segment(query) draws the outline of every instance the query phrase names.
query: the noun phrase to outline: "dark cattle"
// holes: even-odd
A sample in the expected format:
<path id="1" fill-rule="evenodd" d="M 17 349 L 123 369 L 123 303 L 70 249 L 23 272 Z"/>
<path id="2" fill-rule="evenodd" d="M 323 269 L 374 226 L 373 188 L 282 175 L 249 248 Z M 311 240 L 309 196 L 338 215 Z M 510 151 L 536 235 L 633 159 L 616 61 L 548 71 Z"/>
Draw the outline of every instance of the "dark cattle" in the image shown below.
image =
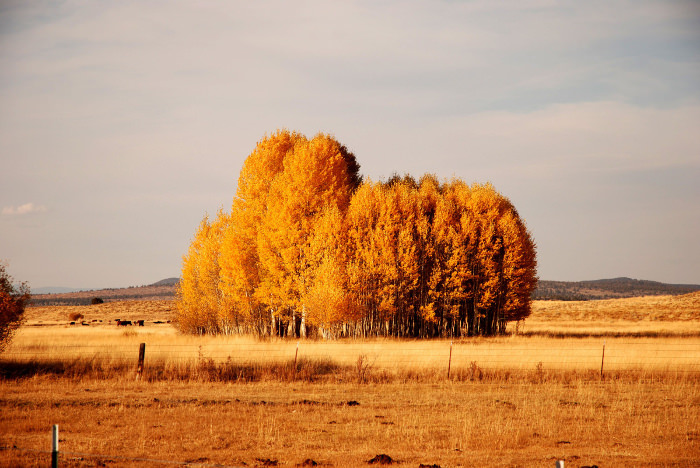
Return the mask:
<path id="1" fill-rule="evenodd" d="M 132 325 L 132 322 L 130 321 L 125 320 L 121 320 L 117 322 L 118 327 L 119 326 L 125 326 Z"/>
<path id="2" fill-rule="evenodd" d="M 145 320 L 138 320 L 137 322 L 138 326 L 144 326 Z"/>

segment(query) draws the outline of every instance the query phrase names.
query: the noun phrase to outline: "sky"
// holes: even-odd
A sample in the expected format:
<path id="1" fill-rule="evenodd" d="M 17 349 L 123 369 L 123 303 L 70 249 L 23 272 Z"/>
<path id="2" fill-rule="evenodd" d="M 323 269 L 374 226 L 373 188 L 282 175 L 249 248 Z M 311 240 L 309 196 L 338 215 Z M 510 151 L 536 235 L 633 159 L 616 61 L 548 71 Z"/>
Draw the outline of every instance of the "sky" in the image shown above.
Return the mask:
<path id="1" fill-rule="evenodd" d="M 489 1 L 264 1 L 188 2 L 149 0 L 111 2 L 4 0 L 0 4 L 0 256 L 12 277 L 36 287 L 101 288 L 148 284 L 180 274 L 182 258 L 203 216 L 230 209 L 241 167 L 259 140 L 283 127 L 311 137 L 321 131 L 333 135 L 356 155 L 363 175 L 374 180 L 405 173 L 491 184 L 513 202 L 537 244 L 539 278 L 549 280 L 576 281 L 625 276 L 672 283 L 700 283 L 700 1 L 561 1 L 539 0 Z"/>

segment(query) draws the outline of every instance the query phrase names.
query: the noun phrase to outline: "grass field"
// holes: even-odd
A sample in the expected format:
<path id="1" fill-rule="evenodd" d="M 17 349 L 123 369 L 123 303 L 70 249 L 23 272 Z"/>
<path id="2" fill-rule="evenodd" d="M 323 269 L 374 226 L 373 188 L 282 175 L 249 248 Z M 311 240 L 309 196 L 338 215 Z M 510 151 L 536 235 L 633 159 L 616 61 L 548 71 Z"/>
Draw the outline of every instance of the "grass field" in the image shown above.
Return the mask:
<path id="1" fill-rule="evenodd" d="M 429 465 L 450 466 L 554 466 L 555 459 L 565 459 L 568 466 L 697 466 L 700 459 L 698 420 L 700 390 L 696 382 L 545 382 L 534 384 L 490 382 L 464 382 L 357 384 L 260 382 L 248 384 L 177 382 L 144 382 L 100 380 L 64 381 L 44 377 L 3 383 L 1 429 L 3 446 L 49 450 L 51 424 L 59 424 L 62 452 L 235 465 L 265 465 L 258 460 L 276 460 L 282 466 L 294 466 L 310 458 L 321 465 L 360 466 L 378 454 L 385 454 L 407 466 Z M 0 460 L 5 466 L 21 465 L 47 466 L 48 454 L 3 449 Z M 125 465 L 158 465 L 149 463 L 66 454 L 64 466 Z"/>
<path id="2" fill-rule="evenodd" d="M 387 454 L 402 466 L 553 466 L 556 459 L 566 459 L 566 466 L 700 466 L 700 312 L 696 295 L 574 303 L 536 303 L 531 318 L 518 326 L 518 335 L 490 338 L 418 341 L 371 340 L 334 342 L 179 336 L 166 321 L 172 319 L 172 301 L 137 301 L 77 307 L 91 326 L 68 325 L 69 307 L 29 308 L 28 321 L 0 361 L 0 466 L 47 466 L 51 425 L 60 424 L 62 466 L 164 466 L 156 460 L 235 466 L 300 466 L 308 459 L 325 466 L 365 466 L 376 455 Z M 140 343 L 146 343 L 145 371 L 137 382 L 135 368 Z M 116 327 L 114 319 L 146 320 L 146 327 Z M 602 379 L 603 344 L 605 372 Z"/>

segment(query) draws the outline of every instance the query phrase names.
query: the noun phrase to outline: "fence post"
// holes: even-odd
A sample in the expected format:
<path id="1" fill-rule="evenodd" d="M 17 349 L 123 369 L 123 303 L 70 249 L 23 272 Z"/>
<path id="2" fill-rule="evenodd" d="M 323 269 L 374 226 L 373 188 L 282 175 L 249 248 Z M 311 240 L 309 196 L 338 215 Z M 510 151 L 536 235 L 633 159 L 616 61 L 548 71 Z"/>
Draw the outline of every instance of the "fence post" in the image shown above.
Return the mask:
<path id="1" fill-rule="evenodd" d="M 299 342 L 297 342 L 295 354 L 294 365 L 294 372 L 296 375 L 297 369 L 297 361 L 299 346 Z"/>
<path id="2" fill-rule="evenodd" d="M 52 468 L 58 468 L 58 445 L 59 441 L 58 430 L 58 424 L 54 424 L 52 430 L 52 450 L 51 454 L 52 458 Z"/>
<path id="3" fill-rule="evenodd" d="M 557 460 L 556 463 L 555 467 L 558 468 L 564 468 L 564 460 Z"/>
<path id="4" fill-rule="evenodd" d="M 605 346 L 605 340 L 604 340 L 602 353 L 601 364 L 601 368 L 600 372 L 601 380 L 604 380 L 604 376 L 603 369 L 604 364 Z"/>
<path id="5" fill-rule="evenodd" d="M 450 348 L 448 365 L 447 376 L 448 381 L 450 377 L 451 363 L 452 349 L 453 343 L 451 340 L 450 344 Z"/>
<path id="6" fill-rule="evenodd" d="M 146 344 L 144 343 L 140 343 L 139 352 L 137 371 L 136 380 L 140 380 L 143 371 L 145 355 L 145 348 Z"/>

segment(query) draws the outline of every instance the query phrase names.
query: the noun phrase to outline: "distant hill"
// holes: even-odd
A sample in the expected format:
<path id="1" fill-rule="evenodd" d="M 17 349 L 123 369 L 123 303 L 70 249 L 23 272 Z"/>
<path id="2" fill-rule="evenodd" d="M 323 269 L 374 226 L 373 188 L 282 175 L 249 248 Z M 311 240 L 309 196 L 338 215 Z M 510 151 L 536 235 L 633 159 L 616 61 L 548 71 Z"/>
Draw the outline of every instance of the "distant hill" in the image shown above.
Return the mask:
<path id="1" fill-rule="evenodd" d="M 75 292 L 80 291 L 80 289 L 71 288 L 63 287 L 43 287 L 41 288 L 33 288 L 31 292 L 35 295 L 52 294 L 59 294 Z"/>
<path id="2" fill-rule="evenodd" d="M 180 278 L 174 277 L 170 278 L 164 279 L 152 284 L 151 286 L 175 286 L 179 284 Z"/>
<path id="3" fill-rule="evenodd" d="M 179 278 L 168 278 L 149 285 L 139 286 L 134 286 L 126 288 L 115 288 L 95 290 L 90 290 L 37 294 L 36 292 L 43 292 L 40 287 L 32 296 L 31 305 L 36 306 L 61 305 L 86 305 L 90 304 L 93 298 L 99 298 L 106 302 L 122 301 L 127 300 L 143 300 L 174 299 L 177 285 L 179 282 Z"/>
<path id="4" fill-rule="evenodd" d="M 577 301 L 669 295 L 675 296 L 700 291 L 700 285 L 678 284 L 668 284 L 652 281 L 634 279 L 624 277 L 618 278 L 576 282 L 553 281 L 541 280 L 533 295 L 533 300 L 558 300 Z M 53 305 L 89 305 L 92 299 L 98 297 L 105 301 L 174 299 L 179 278 L 174 277 L 161 280 L 149 285 L 124 288 L 46 293 L 41 289 L 37 289 L 32 296 L 32 305 L 36 306 Z"/>
<path id="5" fill-rule="evenodd" d="M 589 300 L 623 298 L 668 295 L 681 295 L 700 291 L 700 285 L 680 284 L 669 284 L 652 281 L 632 279 L 625 277 L 618 278 L 576 282 L 551 281 L 540 280 L 537 288 L 533 294 L 533 299 L 538 300 Z"/>

